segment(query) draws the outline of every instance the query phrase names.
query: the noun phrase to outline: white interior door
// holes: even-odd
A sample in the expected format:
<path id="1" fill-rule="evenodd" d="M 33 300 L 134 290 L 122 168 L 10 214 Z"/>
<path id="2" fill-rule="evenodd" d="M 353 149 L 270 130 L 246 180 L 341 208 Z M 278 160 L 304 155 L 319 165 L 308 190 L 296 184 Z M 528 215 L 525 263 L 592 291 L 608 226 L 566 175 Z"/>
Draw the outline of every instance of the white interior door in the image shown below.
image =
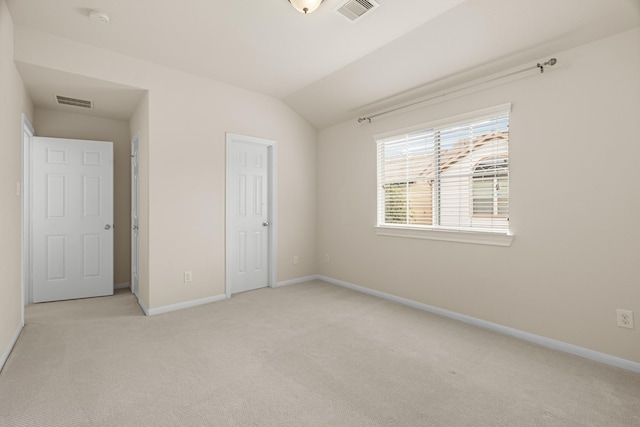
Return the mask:
<path id="1" fill-rule="evenodd" d="M 139 189 L 138 182 L 138 135 L 133 138 L 131 145 L 131 198 L 131 224 L 132 228 L 131 235 L 131 290 L 135 295 L 139 297 L 139 233 L 138 193 Z"/>
<path id="2" fill-rule="evenodd" d="M 39 302 L 101 296 L 113 294 L 113 143 L 105 142 L 33 137 L 31 150 L 31 175 L 32 195 L 31 218 L 32 229 L 31 240 L 32 261 L 31 272 L 33 302 Z"/>
<path id="3" fill-rule="evenodd" d="M 227 147 L 228 153 L 227 219 L 228 223 L 227 252 L 229 258 L 227 264 L 231 293 L 237 293 L 264 287 L 270 285 L 270 248 L 272 212 L 270 204 L 272 199 L 269 146 L 263 143 L 255 143 L 253 138 L 234 136 L 232 135 Z"/>

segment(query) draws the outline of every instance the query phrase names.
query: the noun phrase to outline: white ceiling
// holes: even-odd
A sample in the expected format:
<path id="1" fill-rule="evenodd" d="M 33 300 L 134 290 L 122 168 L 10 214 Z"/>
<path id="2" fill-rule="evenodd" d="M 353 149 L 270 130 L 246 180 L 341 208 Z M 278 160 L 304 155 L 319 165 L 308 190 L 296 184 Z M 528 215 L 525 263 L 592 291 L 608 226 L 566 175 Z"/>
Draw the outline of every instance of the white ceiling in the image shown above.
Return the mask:
<path id="1" fill-rule="evenodd" d="M 314 14 L 301 15 L 284 0 L 6 0 L 15 24 L 40 30 L 280 98 L 319 129 L 357 115 L 371 104 L 416 87 L 462 73 L 471 78 L 540 57 L 640 25 L 640 0 L 377 0 L 382 5 L 355 23 L 350 23 L 334 11 L 345 0 L 326 0 Z M 37 106 L 51 99 L 59 84 L 70 92 L 77 79 L 61 75 L 46 77 L 47 70 L 19 66 L 28 90 Z M 91 97 L 113 116 L 114 98 L 127 96 L 130 104 L 136 96 L 130 87 L 110 92 L 108 83 L 89 81 L 77 78 L 78 92 Z M 112 21 L 107 26 L 87 19 L 91 8 L 107 13 Z M 129 113 L 121 108 L 118 119 Z M 91 93 L 92 83 L 96 84 L 95 93 Z"/>

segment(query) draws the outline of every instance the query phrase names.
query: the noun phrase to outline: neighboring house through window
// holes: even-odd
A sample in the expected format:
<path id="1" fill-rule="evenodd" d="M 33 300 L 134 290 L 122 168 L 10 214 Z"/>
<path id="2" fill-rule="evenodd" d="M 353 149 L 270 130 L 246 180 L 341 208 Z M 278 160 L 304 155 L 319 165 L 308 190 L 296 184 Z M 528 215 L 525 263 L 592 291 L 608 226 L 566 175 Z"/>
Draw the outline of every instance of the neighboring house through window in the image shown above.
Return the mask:
<path id="1" fill-rule="evenodd" d="M 503 157 L 494 158 L 482 160 L 474 169 L 472 185 L 473 209 L 473 215 L 476 217 L 506 217 L 508 214 L 508 190 L 509 186 L 508 169 L 508 159 Z"/>
<path id="2" fill-rule="evenodd" d="M 457 230 L 503 232 L 509 232 L 509 106 L 503 106 L 498 109 L 443 121 L 432 126 L 425 126 L 421 129 L 378 138 L 378 226 L 410 227 L 415 228 Z"/>

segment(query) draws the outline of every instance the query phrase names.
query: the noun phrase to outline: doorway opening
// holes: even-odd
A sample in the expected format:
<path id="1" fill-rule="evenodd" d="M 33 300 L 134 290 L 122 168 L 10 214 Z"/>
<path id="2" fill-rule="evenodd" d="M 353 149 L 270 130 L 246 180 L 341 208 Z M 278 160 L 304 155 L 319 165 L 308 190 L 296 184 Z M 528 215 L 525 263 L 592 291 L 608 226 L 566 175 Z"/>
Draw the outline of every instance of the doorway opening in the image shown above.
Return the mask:
<path id="1" fill-rule="evenodd" d="M 60 139 L 103 141 L 113 141 L 113 192 L 114 216 L 111 221 L 103 221 L 101 232 L 95 231 L 93 236 L 84 236 L 79 244 L 86 249 L 93 247 L 97 256 L 100 248 L 98 241 L 108 233 L 113 233 L 114 245 L 112 267 L 96 262 L 91 267 L 88 262 L 101 258 L 88 256 L 80 262 L 87 264 L 79 274 L 86 276 L 98 276 L 97 268 L 112 270 L 111 290 L 129 289 L 131 277 L 130 194 L 131 187 L 130 176 L 131 133 L 129 122 L 125 120 L 116 120 L 106 117 L 81 115 L 63 111 L 35 108 L 33 125 L 27 123 L 32 119 L 25 117 L 23 121 L 22 144 L 23 157 L 22 183 L 20 191 L 22 197 L 22 282 L 23 306 L 35 302 L 33 290 L 33 253 L 37 245 L 42 249 L 44 245 L 42 238 L 30 245 L 33 222 L 32 213 L 34 209 L 34 182 L 29 182 L 33 172 L 33 141 L 43 135 L 53 138 Z M 94 153 L 86 153 L 80 163 L 87 176 L 75 184 L 68 177 L 66 184 L 69 188 L 97 195 L 92 189 L 100 189 L 107 181 L 102 181 L 93 172 L 89 173 L 89 169 L 95 169 L 101 155 Z M 97 199 L 87 199 L 81 210 L 82 221 L 88 221 L 88 218 L 103 208 Z M 65 186 L 63 177 L 51 177 L 49 185 L 57 184 L 61 192 Z M 49 239 L 52 251 L 57 241 L 59 250 L 64 248 L 63 239 Z M 76 250 L 68 240 L 67 251 L 70 258 Z M 64 156 L 54 150 L 45 157 Z M 46 259 L 53 266 L 53 258 L 49 259 L 48 254 Z M 112 224 L 109 230 L 103 228 L 108 224 Z M 55 208 L 46 202 L 45 207 Z M 57 276 L 51 269 L 51 277 Z"/>

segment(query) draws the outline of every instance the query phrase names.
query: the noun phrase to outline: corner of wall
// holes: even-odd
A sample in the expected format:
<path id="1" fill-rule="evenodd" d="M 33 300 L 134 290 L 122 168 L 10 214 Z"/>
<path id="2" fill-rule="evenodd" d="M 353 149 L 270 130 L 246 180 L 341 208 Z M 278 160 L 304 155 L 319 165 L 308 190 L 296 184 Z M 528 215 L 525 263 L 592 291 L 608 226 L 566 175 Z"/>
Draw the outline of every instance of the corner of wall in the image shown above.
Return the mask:
<path id="1" fill-rule="evenodd" d="M 6 188 L 14 189 L 16 184 L 20 187 L 22 179 L 22 113 L 31 119 L 33 115 L 33 105 L 27 93 L 23 82 L 14 62 L 14 25 L 5 0 L 0 0 L 0 94 L 0 138 L 3 154 L 0 158 L 0 182 L 8 184 Z M 20 249 L 22 245 L 22 212 L 20 192 L 4 191 L 0 193 L 0 206 L 2 206 L 2 220 L 0 224 L 0 258 L 2 262 L 0 266 L 0 296 L 0 349 L 1 353 L 0 366 L 4 364 L 22 329 L 23 294 L 22 283 L 22 255 Z"/>

